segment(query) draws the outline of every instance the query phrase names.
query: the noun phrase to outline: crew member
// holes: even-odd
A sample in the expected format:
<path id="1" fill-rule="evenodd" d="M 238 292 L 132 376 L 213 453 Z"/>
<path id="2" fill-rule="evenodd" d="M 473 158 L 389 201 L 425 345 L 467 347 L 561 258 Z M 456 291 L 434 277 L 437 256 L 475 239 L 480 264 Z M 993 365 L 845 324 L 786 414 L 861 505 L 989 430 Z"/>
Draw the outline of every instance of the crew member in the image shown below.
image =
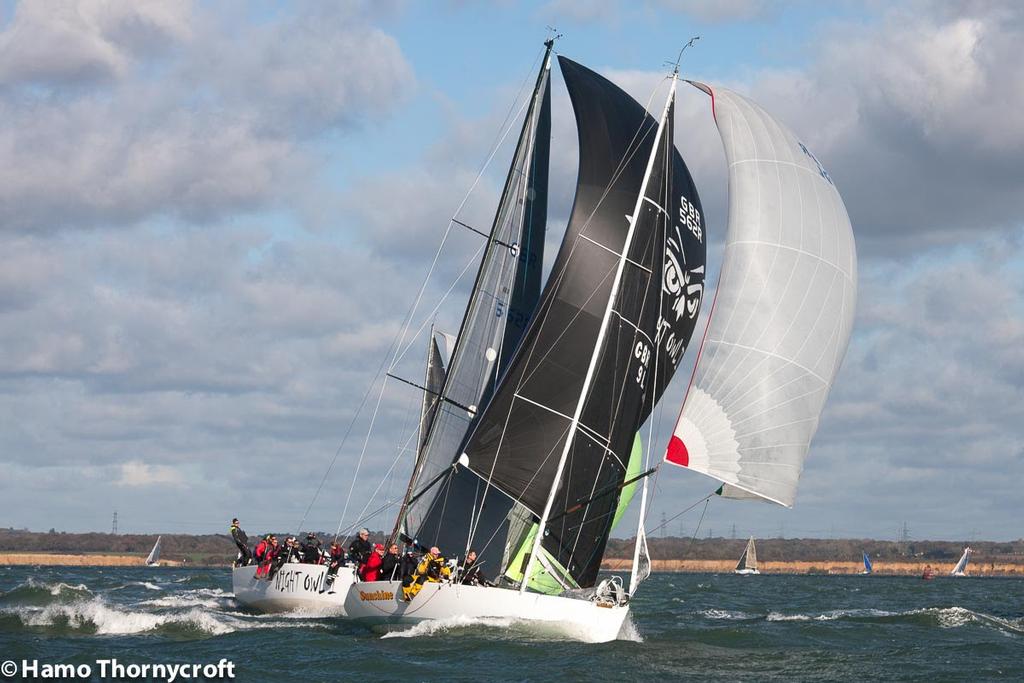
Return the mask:
<path id="1" fill-rule="evenodd" d="M 246 566 L 252 562 L 252 556 L 248 547 L 248 538 L 244 531 L 240 528 L 238 518 L 233 518 L 231 524 L 230 533 L 239 551 L 239 553 L 233 565 L 235 567 Z"/>
<path id="2" fill-rule="evenodd" d="M 450 569 L 446 566 L 444 558 L 441 556 L 439 548 L 434 545 L 420 561 L 412 575 L 403 580 L 403 596 L 406 601 L 411 601 L 426 582 L 439 582 L 443 579 L 450 577 Z"/>
<path id="3" fill-rule="evenodd" d="M 258 577 L 262 576 L 262 568 L 269 545 L 269 541 L 270 535 L 268 534 L 261 539 L 257 544 L 254 550 L 254 554 L 255 562 L 259 565 L 255 574 Z"/>
<path id="4" fill-rule="evenodd" d="M 399 552 L 399 548 L 397 544 L 391 544 L 383 558 L 379 574 L 380 580 L 395 580 L 401 564 L 402 558 Z"/>
<path id="5" fill-rule="evenodd" d="M 267 578 L 271 579 L 289 559 L 289 551 L 286 540 L 285 544 L 279 544 L 275 536 L 271 538 L 271 550 L 270 567 Z"/>
<path id="6" fill-rule="evenodd" d="M 271 563 L 276 553 L 278 546 L 276 537 L 269 533 L 262 543 L 257 546 L 256 553 L 257 558 L 260 563 L 255 575 L 260 578 L 270 578 Z"/>
<path id="7" fill-rule="evenodd" d="M 369 541 L 369 533 L 368 529 L 364 528 L 359 531 L 356 539 L 353 540 L 349 547 L 348 551 L 350 559 L 359 566 L 367 562 L 372 552 L 372 546 Z"/>
<path id="8" fill-rule="evenodd" d="M 286 557 L 285 562 L 290 563 L 300 563 L 303 561 L 303 557 L 297 538 L 289 536 L 285 542 L 284 553 Z"/>
<path id="9" fill-rule="evenodd" d="M 303 562 L 310 564 L 319 564 L 321 561 L 321 543 L 313 532 L 308 532 L 306 538 L 301 547 Z"/>
<path id="10" fill-rule="evenodd" d="M 328 576 L 334 576 L 337 572 L 339 568 L 345 561 L 345 553 L 340 543 L 336 540 L 330 544 L 330 557 L 328 571 Z"/>
<path id="11" fill-rule="evenodd" d="M 383 544 L 376 544 L 366 563 L 359 567 L 359 572 L 360 578 L 364 581 L 370 582 L 377 581 L 384 555 L 384 548 Z"/>
<path id="12" fill-rule="evenodd" d="M 486 586 L 491 583 L 485 578 L 480 570 L 480 563 L 477 562 L 477 554 L 475 550 L 470 550 L 467 555 L 460 569 L 459 578 L 459 582 L 465 585 L 473 585 Z"/>

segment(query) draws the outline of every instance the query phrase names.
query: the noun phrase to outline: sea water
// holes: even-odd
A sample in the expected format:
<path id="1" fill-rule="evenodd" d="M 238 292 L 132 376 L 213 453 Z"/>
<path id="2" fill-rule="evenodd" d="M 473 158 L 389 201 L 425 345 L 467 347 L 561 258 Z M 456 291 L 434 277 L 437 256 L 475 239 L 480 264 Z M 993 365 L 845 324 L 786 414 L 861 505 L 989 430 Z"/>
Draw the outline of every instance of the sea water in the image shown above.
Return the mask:
<path id="1" fill-rule="evenodd" d="M 556 639 L 510 621 L 454 619 L 384 632 L 365 628 L 339 619 L 247 613 L 232 600 L 228 569 L 0 567 L 0 660 L 37 660 L 42 664 L 88 664 L 113 657 L 124 664 L 235 662 L 235 681 L 454 681 L 793 680 L 1024 681 L 1024 579 L 938 577 L 934 580 L 871 576 L 737 576 L 729 574 L 655 574 L 642 586 L 619 642 L 588 644 Z"/>

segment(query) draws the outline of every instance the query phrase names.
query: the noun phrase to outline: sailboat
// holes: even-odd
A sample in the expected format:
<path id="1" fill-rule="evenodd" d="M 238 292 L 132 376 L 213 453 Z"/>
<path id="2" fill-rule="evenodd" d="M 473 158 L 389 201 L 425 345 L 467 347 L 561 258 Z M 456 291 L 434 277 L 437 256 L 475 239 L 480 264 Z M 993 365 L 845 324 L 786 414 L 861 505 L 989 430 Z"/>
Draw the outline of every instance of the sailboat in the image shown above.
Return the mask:
<path id="1" fill-rule="evenodd" d="M 160 557 L 162 545 L 162 536 L 159 536 L 145 561 L 145 566 L 159 566 Z"/>
<path id="2" fill-rule="evenodd" d="M 401 582 L 354 583 L 344 606 L 349 617 L 373 623 L 412 623 L 456 617 L 503 617 L 592 642 L 617 638 L 639 584 L 651 573 L 644 527 L 650 469 L 637 433 L 664 390 L 689 342 L 703 297 L 706 230 L 697 192 L 672 139 L 677 73 L 671 74 L 668 97 L 658 120 L 602 76 L 560 55 L 558 60 L 576 114 L 581 166 L 572 216 L 548 282 L 515 352 L 486 347 L 486 359 L 502 358 L 496 373 L 478 375 L 481 411 L 464 411 L 448 398 L 467 330 L 475 329 L 470 304 L 432 429 L 451 429 L 456 435 L 437 453 L 429 433 L 424 457 L 442 459 L 416 468 L 439 474 L 409 486 L 417 492 L 399 520 L 414 547 L 438 546 L 456 557 L 473 548 L 492 570 L 493 586 L 429 581 L 411 601 L 403 600 Z M 748 99 L 730 91 L 690 82 L 709 96 L 730 163 L 730 218 L 723 272 L 693 379 L 665 459 L 720 479 L 719 495 L 792 504 L 799 475 L 821 412 L 849 341 L 855 305 L 856 257 L 850 222 L 832 179 L 809 150 L 787 128 Z M 598 573 L 611 528 L 639 482 L 641 490 L 639 521 L 628 588 L 615 577 L 601 579 Z M 551 49 L 549 42 L 533 102 L 546 101 Z M 507 201 L 512 174 L 501 199 Z"/>
<path id="3" fill-rule="evenodd" d="M 965 548 L 959 560 L 950 574 L 951 576 L 958 577 L 962 577 L 966 576 L 966 568 L 969 561 L 969 558 L 973 551 L 970 547 L 965 547 Z"/>
<path id="4" fill-rule="evenodd" d="M 866 552 L 862 552 L 862 556 L 864 569 L 860 574 L 865 575 L 869 575 L 873 573 L 873 567 L 870 558 Z"/>
<path id="5" fill-rule="evenodd" d="M 751 536 L 740 558 L 734 571 L 735 574 L 744 575 L 756 575 L 760 574 L 758 567 L 755 543 L 753 536 Z"/>
<path id="6" fill-rule="evenodd" d="M 693 335 L 703 300 L 707 233 L 702 206 L 688 169 L 674 145 L 674 110 L 679 64 L 668 78 L 668 94 L 658 118 L 607 79 L 562 55 L 557 58 L 576 115 L 580 163 L 572 214 L 543 291 L 540 276 L 546 219 L 552 45 L 548 40 L 489 234 L 463 224 L 487 239 L 455 344 L 440 385 L 425 386 L 418 453 L 392 535 L 418 551 L 438 547 L 456 564 L 473 549 L 489 581 L 467 586 L 456 580 L 428 582 L 408 601 L 400 581 L 353 582 L 344 600 L 343 615 L 368 624 L 406 624 L 455 618 L 498 618 L 594 643 L 617 639 L 629 614 L 630 601 L 651 571 L 645 528 L 653 435 L 644 446 L 640 431 L 670 381 Z M 806 146 L 779 122 L 740 94 L 687 80 L 709 96 L 730 164 L 730 212 L 724 264 L 697 365 L 664 459 L 720 480 L 719 495 L 792 504 L 804 458 L 849 339 L 855 302 L 856 259 L 849 219 L 831 178 Z M 629 583 L 598 575 L 609 537 L 639 487 L 640 505 Z"/>
<path id="7" fill-rule="evenodd" d="M 457 582 L 426 583 L 411 601 L 404 600 L 401 581 L 354 583 L 344 604 L 347 617 L 370 623 L 405 624 L 456 617 L 508 619 L 587 641 L 615 640 L 629 612 L 628 595 L 618 578 L 599 580 L 600 566 L 611 530 L 640 479 L 646 480 L 637 433 L 667 385 L 693 333 L 703 293 L 705 242 L 702 208 L 691 177 L 672 140 L 676 75 L 658 119 L 610 81 L 566 57 L 557 58 L 576 114 L 580 155 L 576 194 L 568 227 L 543 292 L 533 258 L 519 255 L 514 287 L 480 286 L 510 269 L 508 244 L 532 245 L 539 269 L 546 199 L 552 41 L 548 41 L 509 173 L 440 396 L 396 526 L 406 543 L 425 550 L 435 545 L 456 560 L 474 549 L 491 585 L 462 585 Z M 526 326 L 499 328 L 494 310 L 522 310 Z M 494 302 L 494 292 L 508 291 L 509 302 Z"/>

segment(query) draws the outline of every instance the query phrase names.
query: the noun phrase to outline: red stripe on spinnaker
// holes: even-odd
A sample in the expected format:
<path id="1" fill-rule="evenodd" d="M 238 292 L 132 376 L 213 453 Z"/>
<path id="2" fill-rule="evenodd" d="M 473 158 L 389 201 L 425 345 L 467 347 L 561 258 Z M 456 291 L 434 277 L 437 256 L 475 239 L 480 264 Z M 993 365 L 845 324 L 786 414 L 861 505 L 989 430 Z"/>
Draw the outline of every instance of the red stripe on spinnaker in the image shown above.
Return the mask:
<path id="1" fill-rule="evenodd" d="M 672 436 L 670 440 L 666 454 L 666 460 L 675 464 L 686 467 L 689 462 L 689 453 L 683 441 L 678 436 Z"/>

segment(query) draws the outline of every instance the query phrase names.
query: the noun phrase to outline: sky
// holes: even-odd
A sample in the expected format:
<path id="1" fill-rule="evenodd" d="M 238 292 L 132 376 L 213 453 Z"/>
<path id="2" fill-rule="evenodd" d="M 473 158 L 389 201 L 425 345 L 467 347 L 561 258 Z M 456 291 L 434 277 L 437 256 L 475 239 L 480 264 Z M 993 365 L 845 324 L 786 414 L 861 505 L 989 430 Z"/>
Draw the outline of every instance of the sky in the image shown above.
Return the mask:
<path id="1" fill-rule="evenodd" d="M 223 533 L 235 515 L 247 530 L 337 529 L 402 492 L 412 463 L 405 444 L 415 419 L 417 393 L 392 382 L 382 395 L 369 389 L 419 290 L 450 217 L 488 226 L 511 151 L 503 126 L 534 75 L 549 25 L 563 33 L 556 50 L 600 72 L 646 103 L 687 39 L 702 36 L 681 64 L 684 76 L 743 91 L 788 124 L 824 164 L 845 199 L 857 239 L 860 279 L 854 335 L 808 457 L 794 509 L 716 499 L 668 523 L 667 534 L 895 538 L 904 524 L 915 539 L 1016 539 L 1024 532 L 1024 157 L 1024 72 L 1018 67 L 1024 12 L 1015 2 L 840 2 L 716 0 L 332 3 L 0 0 L 0 527 L 106 532 L 116 509 L 122 533 Z M 709 283 L 717 273 L 727 215 L 726 163 L 705 95 L 685 87 L 677 103 L 676 142 L 695 178 L 707 217 Z M 417 310 L 416 323 L 457 330 L 479 241 L 467 232 L 451 235 Z M 576 171 L 575 124 L 560 75 L 554 74 L 548 256 L 555 252 L 570 211 Z M 658 475 L 648 528 L 684 510 L 716 487 L 710 478 L 666 467 Z M 692 367 L 692 347 L 654 418 L 654 454 L 664 449 Z M 420 374 L 426 336 L 406 334 L 397 374 Z M 368 522 L 373 529 L 392 526 L 390 509 Z"/>

